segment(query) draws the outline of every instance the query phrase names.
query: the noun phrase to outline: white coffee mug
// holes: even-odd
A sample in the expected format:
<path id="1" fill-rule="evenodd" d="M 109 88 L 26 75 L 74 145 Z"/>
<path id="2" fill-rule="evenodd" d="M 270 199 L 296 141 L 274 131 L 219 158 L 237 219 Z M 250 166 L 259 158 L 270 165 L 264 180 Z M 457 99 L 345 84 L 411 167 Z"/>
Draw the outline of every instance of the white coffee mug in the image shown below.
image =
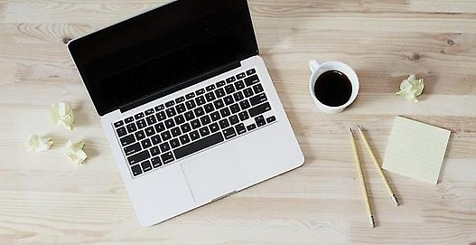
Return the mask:
<path id="1" fill-rule="evenodd" d="M 353 103 L 357 96 L 359 91 L 359 81 L 357 75 L 353 69 L 349 66 L 342 62 L 334 61 L 327 62 L 320 64 L 315 60 L 309 60 L 309 67 L 311 72 L 310 81 L 310 92 L 314 102 L 318 109 L 324 112 L 329 114 L 333 114 L 338 113 L 342 111 L 351 104 Z M 345 75 L 350 83 L 351 89 L 350 96 L 345 95 L 345 100 L 343 104 L 337 105 L 329 105 L 322 102 L 316 95 L 315 90 L 316 86 L 316 82 L 321 75 L 329 71 L 333 71 Z M 344 93 L 346 91 L 341 91 Z"/>

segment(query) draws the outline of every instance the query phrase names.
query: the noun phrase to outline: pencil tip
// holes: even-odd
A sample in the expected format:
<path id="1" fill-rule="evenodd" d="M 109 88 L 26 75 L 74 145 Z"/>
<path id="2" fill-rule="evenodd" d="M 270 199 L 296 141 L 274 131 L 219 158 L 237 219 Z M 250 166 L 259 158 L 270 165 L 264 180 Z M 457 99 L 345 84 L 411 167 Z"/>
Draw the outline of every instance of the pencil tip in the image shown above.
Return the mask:
<path id="1" fill-rule="evenodd" d="M 376 225 L 375 222 L 374 217 L 372 214 L 370 217 L 370 221 L 373 229 L 374 227 L 375 229 Z"/>
<path id="2" fill-rule="evenodd" d="M 397 207 L 398 205 L 399 207 L 399 203 L 397 198 L 395 194 L 392 195 L 393 199 L 393 200 Z"/>

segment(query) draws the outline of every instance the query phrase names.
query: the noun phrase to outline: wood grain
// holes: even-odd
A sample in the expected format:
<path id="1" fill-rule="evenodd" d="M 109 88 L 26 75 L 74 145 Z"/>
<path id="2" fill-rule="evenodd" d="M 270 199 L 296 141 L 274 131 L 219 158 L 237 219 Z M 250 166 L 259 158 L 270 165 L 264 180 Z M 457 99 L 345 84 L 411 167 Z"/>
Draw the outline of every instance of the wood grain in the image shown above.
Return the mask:
<path id="1" fill-rule="evenodd" d="M 306 158 L 305 166 L 241 192 L 153 227 L 145 228 L 139 226 L 101 129 L 99 119 L 66 49 L 67 41 L 163 4 L 168 1 L 137 0 L 76 1 L 72 0 L 1 0 L 0 8 L 0 244 L 329 244 L 476 244 L 476 2 L 468 0 L 356 0 L 249 0 L 261 54 L 266 63 Z M 378 226 L 375 230 L 369 228 L 346 130 L 349 126 L 362 124 L 377 157 L 382 160 L 393 121 L 397 114 L 451 130 L 451 135 L 438 185 L 433 186 L 391 173 L 386 173 L 403 206 L 394 207 L 360 139 L 356 138 Z M 355 69 L 361 81 L 361 92 L 354 104 L 339 115 L 326 115 L 314 108 L 308 90 L 309 71 L 307 67 L 308 59 L 345 61 Z M 49 106 L 56 101 L 66 101 L 72 105 L 77 119 L 77 129 L 68 132 L 51 124 L 49 117 Z M 411 103 L 395 95 L 401 80 L 414 73 L 425 79 L 425 90 L 419 103 Z M 74 166 L 62 153 L 62 147 L 68 139 L 84 140 L 90 158 L 85 166 Z M 55 137 L 55 143 L 50 151 L 39 153 L 26 152 L 25 141 L 31 133 Z"/>

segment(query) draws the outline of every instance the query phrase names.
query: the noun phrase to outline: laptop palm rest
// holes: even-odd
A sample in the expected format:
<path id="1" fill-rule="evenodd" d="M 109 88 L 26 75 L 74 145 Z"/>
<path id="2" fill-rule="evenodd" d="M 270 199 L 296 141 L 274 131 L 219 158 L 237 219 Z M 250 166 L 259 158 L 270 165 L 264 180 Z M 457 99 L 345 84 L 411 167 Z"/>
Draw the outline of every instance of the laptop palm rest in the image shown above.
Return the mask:
<path id="1" fill-rule="evenodd" d="M 240 158 L 233 147 L 225 147 L 211 152 L 199 157 L 195 158 L 191 161 L 182 164 L 182 168 L 191 190 L 195 201 L 198 204 L 203 204 L 227 195 L 235 191 L 243 188 L 246 184 L 248 180 L 247 175 L 243 166 L 240 162 Z"/>

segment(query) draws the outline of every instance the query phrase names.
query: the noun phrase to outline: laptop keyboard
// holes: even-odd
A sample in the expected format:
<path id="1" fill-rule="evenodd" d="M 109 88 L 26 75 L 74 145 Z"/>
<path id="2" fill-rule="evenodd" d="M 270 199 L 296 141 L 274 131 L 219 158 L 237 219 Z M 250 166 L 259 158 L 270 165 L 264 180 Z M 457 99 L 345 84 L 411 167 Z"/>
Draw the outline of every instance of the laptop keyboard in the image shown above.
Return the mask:
<path id="1" fill-rule="evenodd" d="M 132 176 L 136 177 L 151 171 L 171 164 L 175 161 L 223 142 L 231 140 L 241 136 L 248 132 L 256 130 L 276 121 L 276 117 L 270 113 L 266 113 L 272 109 L 255 69 L 253 68 L 187 94 L 119 121 L 113 124 L 121 145 L 130 167 Z"/>

